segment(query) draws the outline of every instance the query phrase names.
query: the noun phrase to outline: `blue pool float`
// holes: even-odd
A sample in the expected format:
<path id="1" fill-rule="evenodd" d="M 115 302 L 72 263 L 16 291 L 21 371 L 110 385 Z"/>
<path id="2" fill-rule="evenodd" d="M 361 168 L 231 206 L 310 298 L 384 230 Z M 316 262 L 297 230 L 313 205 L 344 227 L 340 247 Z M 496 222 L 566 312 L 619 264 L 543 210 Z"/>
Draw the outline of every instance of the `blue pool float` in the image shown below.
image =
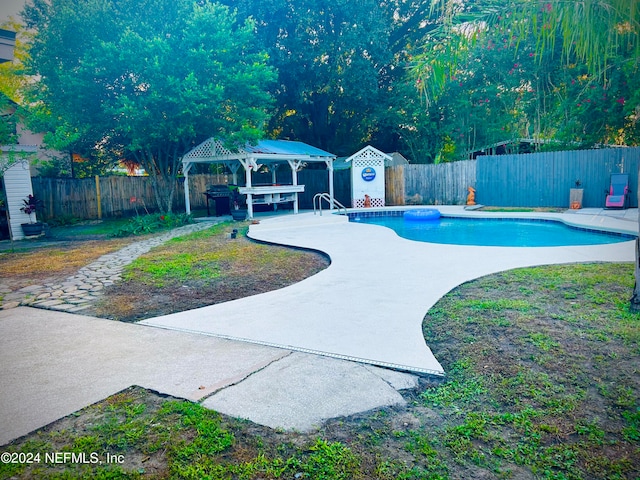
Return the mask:
<path id="1" fill-rule="evenodd" d="M 420 209 L 408 210 L 404 212 L 403 217 L 405 220 L 416 221 L 431 221 L 439 219 L 441 215 L 440 211 L 436 209 L 432 209 Z"/>

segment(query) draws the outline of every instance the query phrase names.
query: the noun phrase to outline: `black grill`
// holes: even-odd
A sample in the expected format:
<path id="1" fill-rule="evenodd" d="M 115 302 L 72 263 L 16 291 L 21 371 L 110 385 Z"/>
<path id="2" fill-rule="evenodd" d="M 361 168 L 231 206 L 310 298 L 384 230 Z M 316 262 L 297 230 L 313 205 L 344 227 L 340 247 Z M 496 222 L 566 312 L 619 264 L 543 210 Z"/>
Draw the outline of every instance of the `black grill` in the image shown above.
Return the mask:
<path id="1" fill-rule="evenodd" d="M 218 216 L 230 214 L 230 198 L 231 192 L 227 185 L 209 185 L 205 193 L 203 192 L 206 197 L 207 205 L 207 215 L 211 217 L 209 200 L 213 198 L 215 206 L 215 215 Z"/>

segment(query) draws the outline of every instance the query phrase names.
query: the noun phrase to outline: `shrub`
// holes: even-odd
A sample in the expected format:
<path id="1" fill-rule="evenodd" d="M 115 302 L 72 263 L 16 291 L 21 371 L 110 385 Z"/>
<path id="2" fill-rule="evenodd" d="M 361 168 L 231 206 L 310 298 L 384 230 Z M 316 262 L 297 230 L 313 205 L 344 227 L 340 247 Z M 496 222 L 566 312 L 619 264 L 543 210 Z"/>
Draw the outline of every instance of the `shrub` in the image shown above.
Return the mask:
<path id="1" fill-rule="evenodd" d="M 151 214 L 142 216 L 138 215 L 132 218 L 126 225 L 122 227 L 113 234 L 114 237 L 123 237 L 143 235 L 170 229 L 189 224 L 194 223 L 193 216 L 185 214 Z"/>

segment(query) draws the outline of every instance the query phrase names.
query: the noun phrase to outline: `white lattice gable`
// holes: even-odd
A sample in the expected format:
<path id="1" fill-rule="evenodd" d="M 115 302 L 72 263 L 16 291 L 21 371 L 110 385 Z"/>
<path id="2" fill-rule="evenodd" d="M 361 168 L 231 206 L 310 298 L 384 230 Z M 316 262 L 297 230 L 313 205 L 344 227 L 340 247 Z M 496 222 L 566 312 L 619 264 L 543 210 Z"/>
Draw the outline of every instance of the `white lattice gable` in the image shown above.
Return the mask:
<path id="1" fill-rule="evenodd" d="M 226 148 L 220 140 L 212 138 L 209 138 L 189 151 L 183 158 L 183 163 L 194 162 L 206 162 L 226 160 L 241 158 L 246 157 L 246 152 L 233 152 Z"/>
<path id="2" fill-rule="evenodd" d="M 365 167 L 369 166 L 376 167 L 374 166 L 384 167 L 384 161 L 391 161 L 392 157 L 369 145 L 365 147 L 358 152 L 347 158 L 344 162 L 352 162 L 352 167 Z"/>

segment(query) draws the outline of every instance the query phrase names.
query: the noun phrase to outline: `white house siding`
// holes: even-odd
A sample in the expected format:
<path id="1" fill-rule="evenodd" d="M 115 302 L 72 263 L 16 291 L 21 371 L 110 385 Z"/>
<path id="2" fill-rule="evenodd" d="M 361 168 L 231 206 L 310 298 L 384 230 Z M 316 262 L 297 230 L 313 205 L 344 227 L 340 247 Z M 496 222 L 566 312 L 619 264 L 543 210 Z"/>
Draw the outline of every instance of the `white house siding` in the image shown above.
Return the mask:
<path id="1" fill-rule="evenodd" d="M 22 223 L 29 223 L 30 217 L 19 209 L 24 205 L 23 200 L 29 195 L 33 193 L 30 173 L 29 162 L 25 160 L 14 164 L 4 172 L 4 181 L 5 191 L 10 219 L 9 224 L 10 230 L 10 234 L 14 240 L 24 239 L 24 235 L 21 226 Z M 32 216 L 36 221 L 35 212 Z"/>

